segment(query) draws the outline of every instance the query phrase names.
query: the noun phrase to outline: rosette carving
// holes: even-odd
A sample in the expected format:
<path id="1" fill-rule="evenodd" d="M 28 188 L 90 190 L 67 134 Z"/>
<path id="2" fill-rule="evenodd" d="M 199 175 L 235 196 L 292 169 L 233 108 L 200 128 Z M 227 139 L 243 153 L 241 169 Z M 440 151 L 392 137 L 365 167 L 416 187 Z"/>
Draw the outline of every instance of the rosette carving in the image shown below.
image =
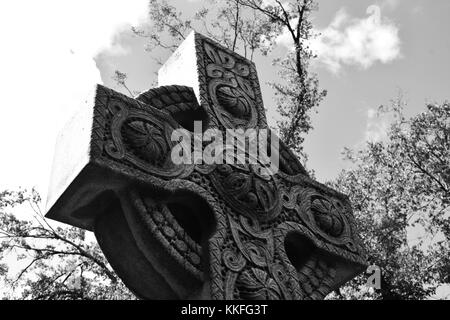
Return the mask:
<path id="1" fill-rule="evenodd" d="M 343 234 L 344 228 L 344 222 L 341 215 L 335 205 L 330 201 L 323 197 L 316 196 L 311 199 L 311 210 L 314 216 L 317 226 L 326 233 L 334 237 L 338 237 Z"/>
<path id="2" fill-rule="evenodd" d="M 164 160 L 165 155 L 169 152 L 167 143 L 160 129 L 153 124 L 152 123 L 140 120 L 131 120 L 124 125 L 122 129 L 123 135 L 127 137 L 127 142 L 133 149 L 137 156 L 153 164 L 161 164 Z"/>
<path id="3" fill-rule="evenodd" d="M 250 69 L 249 65 L 239 62 L 231 55 L 221 50 L 214 48 L 205 41 L 204 47 L 208 60 L 206 67 L 207 76 L 210 78 L 208 85 L 208 91 L 212 103 L 211 110 L 220 123 L 226 128 L 235 128 L 239 127 L 248 128 L 252 128 L 256 127 L 258 119 L 258 113 L 256 108 L 255 93 L 250 81 Z"/>
<path id="4" fill-rule="evenodd" d="M 219 165 L 212 174 L 212 181 L 216 188 L 221 194 L 230 206 L 238 212 L 248 217 L 255 217 L 262 221 L 267 221 L 275 218 L 280 213 L 281 207 L 281 202 L 279 196 L 280 192 L 276 180 L 271 176 L 263 176 L 259 174 L 257 168 L 252 165 Z"/>

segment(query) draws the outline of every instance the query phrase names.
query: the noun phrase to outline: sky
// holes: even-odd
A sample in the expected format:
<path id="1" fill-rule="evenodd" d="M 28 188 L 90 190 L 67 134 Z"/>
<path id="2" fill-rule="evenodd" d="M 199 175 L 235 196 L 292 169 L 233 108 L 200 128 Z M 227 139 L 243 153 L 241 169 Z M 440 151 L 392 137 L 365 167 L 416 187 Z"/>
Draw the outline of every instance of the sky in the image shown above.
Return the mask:
<path id="1" fill-rule="evenodd" d="M 164 61 L 169 55 L 145 51 L 146 39 L 137 37 L 130 32 L 131 26 L 145 28 L 152 24 L 147 17 L 148 0 L 1 0 L 0 5 L 0 37 L 2 44 L 0 55 L 0 88 L 2 95 L 0 106 L 0 189 L 36 187 L 45 200 L 57 134 L 78 109 L 86 107 L 85 100 L 97 82 L 126 93 L 112 79 L 115 69 L 128 74 L 128 86 L 135 91 L 144 91 L 154 86 L 158 66 L 153 58 Z M 311 67 L 311 71 L 317 73 L 321 87 L 329 92 L 312 119 L 314 129 L 305 141 L 305 150 L 309 155 L 308 167 L 314 169 L 318 180 L 323 182 L 332 179 L 349 164 L 342 160 L 343 147 L 362 148 L 366 140 L 380 140 L 384 138 L 388 125 L 388 119 L 376 117 L 376 107 L 388 103 L 401 91 L 408 103 L 407 114 L 412 115 L 424 110 L 426 102 L 442 102 L 450 97 L 450 36 L 450 0 L 337 0 L 329 1 L 319 0 L 319 11 L 314 14 L 313 21 L 315 28 L 321 35 L 310 44 L 319 56 Z M 268 81 L 277 78 L 276 69 L 269 64 L 273 58 L 284 55 L 292 46 L 285 34 L 279 37 L 277 49 L 268 57 L 256 56 L 255 61 L 261 83 L 263 98 L 270 123 L 274 124 L 276 114 Z M 201 0 L 169 0 L 185 14 L 190 14 L 205 3 Z"/>
<path id="2" fill-rule="evenodd" d="M 45 197 L 52 164 L 53 152 L 57 133 L 79 108 L 83 107 L 86 96 L 97 82 L 120 91 L 112 79 L 115 69 L 128 74 L 128 86 L 135 91 L 145 91 L 154 85 L 158 67 L 153 58 L 164 60 L 169 56 L 145 51 L 146 39 L 137 37 L 130 32 L 131 25 L 143 29 L 151 24 L 147 16 L 147 0 L 15 0 L 0 2 L 0 38 L 3 44 L 0 56 L 0 87 L 2 91 L 0 126 L 0 141 L 2 148 L 0 160 L 0 189 L 35 186 Z M 321 35 L 310 44 L 319 56 L 310 69 L 317 74 L 322 88 L 327 89 L 328 94 L 313 118 L 314 129 L 305 141 L 305 149 L 309 156 L 308 166 L 315 170 L 317 179 L 323 181 L 333 179 L 348 164 L 342 160 L 341 153 L 344 147 L 361 148 L 365 141 L 383 139 L 388 124 L 385 119 L 377 118 L 375 111 L 379 105 L 388 103 L 402 91 L 408 103 L 407 113 L 412 115 L 423 110 L 426 102 L 441 102 L 449 98 L 450 75 L 450 21 L 447 17 L 450 12 L 450 0 L 358 0 L 336 0 L 331 1 L 319 1 L 319 11 L 314 14 L 313 21 L 315 28 Z M 276 118 L 272 93 L 266 81 L 276 78 L 276 69 L 270 65 L 270 60 L 292 49 L 287 37 L 283 34 L 278 40 L 279 47 L 268 57 L 256 56 L 255 61 L 259 73 L 265 106 L 268 110 L 269 121 L 273 124 Z M 188 15 L 205 4 L 203 0 L 170 0 L 172 4 Z"/>

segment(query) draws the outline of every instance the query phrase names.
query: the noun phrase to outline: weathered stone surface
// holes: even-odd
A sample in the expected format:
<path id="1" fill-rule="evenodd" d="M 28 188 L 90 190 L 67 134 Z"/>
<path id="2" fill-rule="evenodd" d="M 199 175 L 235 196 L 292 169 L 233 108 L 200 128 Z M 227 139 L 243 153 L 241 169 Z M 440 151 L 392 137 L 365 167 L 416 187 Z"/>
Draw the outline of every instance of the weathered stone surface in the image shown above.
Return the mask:
<path id="1" fill-rule="evenodd" d="M 280 147 L 280 172 L 270 177 L 259 175 L 252 165 L 174 165 L 169 155 L 174 144 L 170 138 L 172 130 L 182 127 L 192 131 L 194 120 L 201 120 L 210 128 L 266 128 L 267 124 L 255 67 L 253 63 L 198 34 L 192 33 L 162 68 L 159 73 L 160 87 L 141 94 L 136 100 L 98 85 L 92 105 L 71 122 L 58 143 L 50 192 L 48 217 L 82 228 L 94 231 L 101 247 L 111 264 L 127 285 L 141 298 L 262 299 L 320 299 L 365 269 L 364 252 L 356 230 L 350 204 L 347 197 L 312 180 L 292 153 L 282 143 Z"/>

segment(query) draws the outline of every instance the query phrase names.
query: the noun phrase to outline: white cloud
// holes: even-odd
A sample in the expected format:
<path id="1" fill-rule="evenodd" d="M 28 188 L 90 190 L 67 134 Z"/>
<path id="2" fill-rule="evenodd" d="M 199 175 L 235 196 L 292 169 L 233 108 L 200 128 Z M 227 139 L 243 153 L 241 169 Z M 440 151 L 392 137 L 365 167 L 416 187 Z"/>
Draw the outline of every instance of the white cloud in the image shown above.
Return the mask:
<path id="1" fill-rule="evenodd" d="M 385 140 L 387 138 L 387 134 L 393 120 L 392 114 L 386 113 L 380 113 L 375 109 L 369 108 L 367 112 L 367 124 L 365 134 L 365 141 L 378 142 Z"/>
<path id="2" fill-rule="evenodd" d="M 379 6 L 373 5 L 368 7 L 367 12 L 368 16 L 364 18 L 353 18 L 349 16 L 345 9 L 339 10 L 328 27 L 322 30 L 316 30 L 322 34 L 311 42 L 311 47 L 318 55 L 318 61 L 323 64 L 331 71 L 335 73 L 339 72 L 343 65 L 351 65 L 366 69 L 378 62 L 383 63 L 388 63 L 401 57 L 399 31 L 396 25 L 381 16 L 381 10 Z M 291 42 L 286 42 L 289 40 L 286 34 L 279 38 L 279 42 L 287 46 L 292 46 Z"/>
<path id="3" fill-rule="evenodd" d="M 0 143 L 2 151 L 0 161 L 0 189 L 20 185 L 27 187 L 36 185 L 44 192 L 48 180 L 56 134 L 73 112 L 80 107 L 89 90 L 97 83 L 101 83 L 100 74 L 93 58 L 103 50 L 109 50 L 117 54 L 123 54 L 126 49 L 113 44 L 115 34 L 132 24 L 138 24 L 147 14 L 148 0 L 67 0 L 63 1 L 57 0 L 0 1 L 0 38 L 2 42 L 0 61 L 1 114 L 0 121 Z"/>

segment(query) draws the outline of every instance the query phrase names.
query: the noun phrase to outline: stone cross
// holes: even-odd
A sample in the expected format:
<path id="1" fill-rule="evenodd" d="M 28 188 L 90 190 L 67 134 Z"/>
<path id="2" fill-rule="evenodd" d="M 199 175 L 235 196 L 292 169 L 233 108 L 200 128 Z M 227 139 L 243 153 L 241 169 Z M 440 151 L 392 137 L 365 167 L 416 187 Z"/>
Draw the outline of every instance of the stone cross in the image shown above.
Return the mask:
<path id="1" fill-rule="evenodd" d="M 49 193 L 47 217 L 94 232 L 100 246 L 111 265 L 127 286 L 140 298 L 153 299 L 320 299 L 364 270 L 366 265 L 365 254 L 357 233 L 348 197 L 311 179 L 298 160 L 282 142 L 279 149 L 279 170 L 275 175 L 263 176 L 251 165 L 215 164 L 175 164 L 171 159 L 171 150 L 175 145 L 170 136 L 174 129 L 184 128 L 189 132 L 193 131 L 195 121 L 202 121 L 203 127 L 223 130 L 233 128 L 268 128 L 255 66 L 252 62 L 197 33 L 191 33 L 161 69 L 158 76 L 160 87 L 150 90 L 133 99 L 99 85 L 92 100 L 64 129 L 58 141 Z"/>

